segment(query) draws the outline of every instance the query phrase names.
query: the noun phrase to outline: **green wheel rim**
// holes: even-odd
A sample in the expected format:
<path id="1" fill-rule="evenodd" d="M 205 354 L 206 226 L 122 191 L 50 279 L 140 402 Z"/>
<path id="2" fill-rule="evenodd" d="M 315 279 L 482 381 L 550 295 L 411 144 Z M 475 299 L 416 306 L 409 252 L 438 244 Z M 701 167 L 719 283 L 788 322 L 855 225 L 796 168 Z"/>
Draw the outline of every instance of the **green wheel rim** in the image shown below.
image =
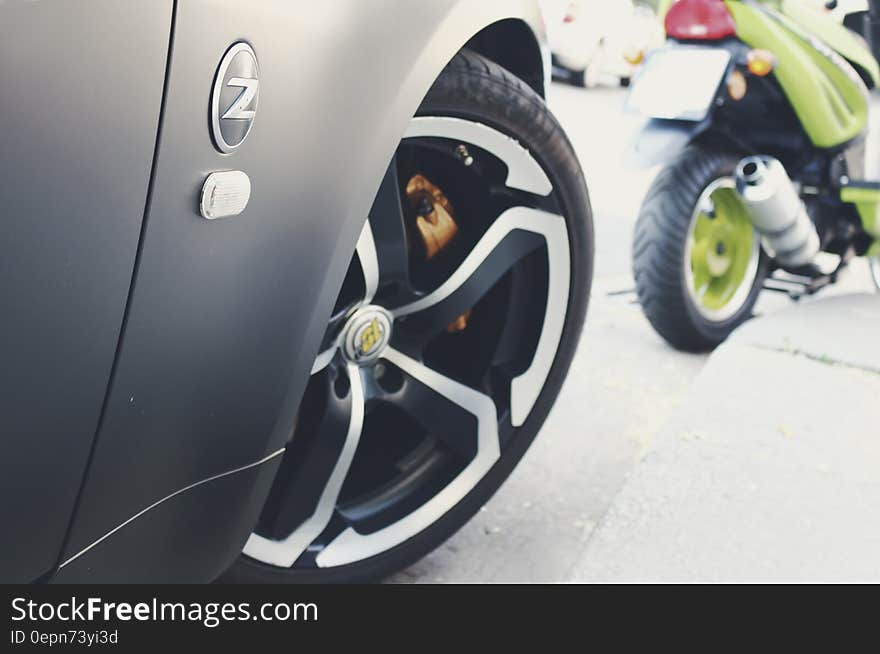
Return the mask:
<path id="1" fill-rule="evenodd" d="M 738 195 L 733 178 L 722 178 L 711 183 L 702 193 L 692 216 L 688 234 L 684 265 L 689 296 L 697 311 L 710 322 L 724 322 L 736 315 L 747 303 L 758 275 L 761 246 L 746 209 Z"/>

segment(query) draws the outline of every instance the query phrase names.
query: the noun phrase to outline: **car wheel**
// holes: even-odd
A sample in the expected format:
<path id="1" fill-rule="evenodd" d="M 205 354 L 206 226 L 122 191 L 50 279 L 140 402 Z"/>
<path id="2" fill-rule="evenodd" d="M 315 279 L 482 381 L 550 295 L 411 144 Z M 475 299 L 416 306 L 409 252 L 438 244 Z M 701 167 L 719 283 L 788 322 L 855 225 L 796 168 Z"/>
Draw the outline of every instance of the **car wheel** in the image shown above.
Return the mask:
<path id="1" fill-rule="evenodd" d="M 697 352 L 711 350 L 725 340 L 735 328 L 750 318 L 767 274 L 768 260 L 746 210 L 735 189 L 734 172 L 740 157 L 735 154 L 692 145 L 657 176 L 644 201 L 636 227 L 633 249 L 633 266 L 639 300 L 646 317 L 660 335 L 678 349 Z"/>
<path id="2" fill-rule="evenodd" d="M 364 228 L 302 403 L 297 425 L 260 520 L 243 553 L 223 580 L 235 582 L 351 582 L 377 580 L 410 564 L 439 545 L 469 520 L 502 484 L 532 442 L 556 398 L 573 357 L 586 312 L 593 268 L 592 213 L 583 176 L 571 144 L 539 96 L 507 70 L 466 50 L 455 57 L 432 88 L 401 141 Z"/>

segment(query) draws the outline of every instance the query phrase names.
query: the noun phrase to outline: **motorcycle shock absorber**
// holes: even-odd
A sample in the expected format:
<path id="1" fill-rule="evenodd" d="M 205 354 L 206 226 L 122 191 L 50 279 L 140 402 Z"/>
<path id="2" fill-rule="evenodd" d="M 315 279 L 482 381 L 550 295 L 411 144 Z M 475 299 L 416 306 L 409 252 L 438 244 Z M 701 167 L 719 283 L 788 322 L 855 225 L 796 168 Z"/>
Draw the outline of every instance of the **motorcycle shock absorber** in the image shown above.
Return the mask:
<path id="1" fill-rule="evenodd" d="M 805 205 L 783 165 L 777 159 L 766 156 L 754 156 L 743 159 L 739 164 L 736 173 L 736 188 L 745 205 L 753 224 L 779 263 L 785 267 L 800 268 L 813 263 L 820 250 L 820 238 L 815 225 L 808 214 Z"/>

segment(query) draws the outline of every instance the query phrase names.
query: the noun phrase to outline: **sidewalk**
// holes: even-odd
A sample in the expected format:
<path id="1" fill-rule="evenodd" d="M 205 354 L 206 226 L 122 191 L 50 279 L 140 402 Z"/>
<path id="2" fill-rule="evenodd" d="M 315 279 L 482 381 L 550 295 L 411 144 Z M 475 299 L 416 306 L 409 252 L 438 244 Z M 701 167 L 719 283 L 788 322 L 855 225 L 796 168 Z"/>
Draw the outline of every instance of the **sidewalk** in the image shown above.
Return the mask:
<path id="1" fill-rule="evenodd" d="M 694 384 L 686 401 L 654 442 L 652 450 L 638 466 L 591 537 L 570 577 L 577 581 L 880 581 L 880 295 L 836 296 L 753 320 L 714 354 Z"/>

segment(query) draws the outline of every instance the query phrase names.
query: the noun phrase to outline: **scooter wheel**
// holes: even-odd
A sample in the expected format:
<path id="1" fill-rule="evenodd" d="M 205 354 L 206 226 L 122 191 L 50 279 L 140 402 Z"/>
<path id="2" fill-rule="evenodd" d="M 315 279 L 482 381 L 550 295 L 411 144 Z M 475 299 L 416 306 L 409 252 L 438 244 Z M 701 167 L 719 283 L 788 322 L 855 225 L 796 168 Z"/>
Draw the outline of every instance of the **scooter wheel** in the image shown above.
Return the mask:
<path id="1" fill-rule="evenodd" d="M 734 172 L 740 157 L 732 152 L 691 145 L 657 176 L 642 206 L 634 239 L 633 264 L 638 296 L 645 315 L 658 333 L 677 349 L 696 352 L 711 350 L 725 340 L 735 328 L 750 318 L 768 270 L 768 259 L 762 249 L 761 242 L 735 189 Z"/>

